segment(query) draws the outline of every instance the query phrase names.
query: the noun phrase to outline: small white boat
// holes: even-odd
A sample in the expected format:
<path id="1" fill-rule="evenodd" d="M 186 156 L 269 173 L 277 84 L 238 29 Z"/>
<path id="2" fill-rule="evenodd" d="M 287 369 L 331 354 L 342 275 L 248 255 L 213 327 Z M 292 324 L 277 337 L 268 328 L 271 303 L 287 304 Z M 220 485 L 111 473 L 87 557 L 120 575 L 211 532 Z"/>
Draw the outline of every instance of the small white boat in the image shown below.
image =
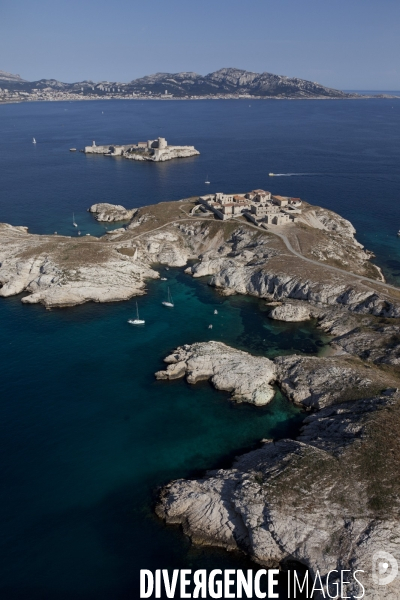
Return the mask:
<path id="1" fill-rule="evenodd" d="M 397 237 L 398 235 L 400 238 L 400 229 L 397 233 Z"/>
<path id="2" fill-rule="evenodd" d="M 214 311 L 214 314 L 218 314 L 218 310 L 216 308 Z"/>
<path id="3" fill-rule="evenodd" d="M 136 319 L 132 319 L 128 320 L 128 323 L 135 325 L 141 325 L 145 324 L 145 320 L 140 319 L 139 314 L 137 301 L 136 304 L 136 309 L 137 315 Z"/>
<path id="4" fill-rule="evenodd" d="M 73 226 L 76 227 L 77 227 L 77 223 L 75 222 L 74 213 L 73 214 Z"/>
<path id="5" fill-rule="evenodd" d="M 207 174 L 206 181 L 203 183 L 208 184 L 210 184 L 210 181 L 208 180 L 208 176 Z"/>
<path id="6" fill-rule="evenodd" d="M 78 234 L 79 237 L 81 234 L 81 232 L 80 231 L 77 232 Z"/>
<path id="7" fill-rule="evenodd" d="M 167 307 L 174 307 L 173 298 L 172 300 L 172 295 L 171 295 L 169 287 L 168 288 L 168 299 L 167 301 L 163 301 L 162 304 Z"/>
<path id="8" fill-rule="evenodd" d="M 37 143 L 35 138 L 33 138 L 32 143 L 35 144 Z"/>
<path id="9" fill-rule="evenodd" d="M 213 327 L 213 326 L 211 323 L 208 327 L 208 329 L 212 329 Z"/>
<path id="10" fill-rule="evenodd" d="M 273 173 L 269 173 L 270 178 L 271 177 L 276 175 Z"/>
<path id="11" fill-rule="evenodd" d="M 76 152 L 76 148 L 70 148 L 70 152 Z"/>
<path id="12" fill-rule="evenodd" d="M 167 278 L 163 277 L 162 276 L 161 281 L 167 281 Z"/>

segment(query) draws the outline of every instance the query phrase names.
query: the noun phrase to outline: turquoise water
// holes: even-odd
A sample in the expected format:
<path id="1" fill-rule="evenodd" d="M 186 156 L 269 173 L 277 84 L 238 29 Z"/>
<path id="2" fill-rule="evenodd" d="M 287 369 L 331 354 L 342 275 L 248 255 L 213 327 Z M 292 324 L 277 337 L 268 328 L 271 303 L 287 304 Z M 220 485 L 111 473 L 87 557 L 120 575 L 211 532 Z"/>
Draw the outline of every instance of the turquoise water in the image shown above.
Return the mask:
<path id="1" fill-rule="evenodd" d="M 175 477 L 189 475 L 212 466 L 228 465 L 234 454 L 248 448 L 263 437 L 280 437 L 295 434 L 303 415 L 279 394 L 265 409 L 231 403 L 226 393 L 216 391 L 206 382 L 191 387 L 182 380 L 170 382 L 154 380 L 154 372 L 163 367 L 162 359 L 178 344 L 220 339 L 240 348 L 251 346 L 253 352 L 270 356 L 287 351 L 319 352 L 322 342 L 312 325 L 299 326 L 267 320 L 264 302 L 245 297 L 221 298 L 213 289 L 175 269 L 161 271 L 169 281 L 149 283 L 149 294 L 139 299 L 141 317 L 147 321 L 145 327 L 131 327 L 126 321 L 135 314 L 135 301 L 108 305 L 83 305 L 70 310 L 45 311 L 42 307 L 21 305 L 18 297 L 2 303 L 0 324 L 3 335 L 2 373 L 15 375 L 2 378 L 1 429 L 1 455 L 3 459 L 3 483 L 1 496 L 3 597 L 46 598 L 134 598 L 138 568 L 181 568 L 186 565 L 231 565 L 235 560 L 227 554 L 191 550 L 180 532 L 165 527 L 153 516 L 152 505 L 157 487 Z M 161 303 L 170 285 L 176 307 L 172 310 L 164 308 Z"/>
<path id="2" fill-rule="evenodd" d="M 179 344 L 216 339 L 254 353 L 269 356 L 294 352 L 319 353 L 324 341 L 313 325 L 275 323 L 266 319 L 264 302 L 244 297 L 223 298 L 206 285 L 207 280 L 193 280 L 180 269 L 163 270 L 169 282 L 149 282 L 148 295 L 138 299 L 145 328 L 133 328 L 126 323 L 135 314 L 135 301 L 103 305 L 90 304 L 63 310 L 46 311 L 42 306 L 23 306 L 18 298 L 0 299 L 1 370 L 0 391 L 0 469 L 3 484 L 0 493 L 0 598 L 28 600 L 121 600 L 137 598 L 138 568 L 193 568 L 243 567 L 243 559 L 220 551 L 192 548 L 178 529 L 166 527 L 154 517 L 153 504 L 159 487 L 172 478 L 196 475 L 208 468 L 229 465 L 233 456 L 257 444 L 262 437 L 295 436 L 303 415 L 278 394 L 267 408 L 231 404 L 226 393 L 216 391 L 206 382 L 191 387 L 182 380 L 167 382 L 153 379 L 165 356 Z M 94 222 L 86 210 L 94 202 L 107 201 L 132 207 L 209 191 L 242 191 L 260 187 L 276 193 L 295 195 L 337 211 L 355 223 L 359 239 L 374 251 L 389 280 L 400 282 L 400 241 L 395 235 L 400 226 L 399 184 L 400 132 L 400 101 L 367 100 L 358 102 L 212 102 L 124 102 L 42 103 L 0 106 L 0 221 L 29 226 L 31 231 L 76 234 L 72 226 L 72 211 L 83 233 L 103 234 L 105 227 Z M 201 156 L 164 164 L 146 164 L 69 153 L 68 149 L 91 143 L 134 141 L 164 135 L 174 144 L 194 144 L 201 152 Z M 177 305 L 173 311 L 161 307 L 169 284 Z M 268 172 L 299 174 L 268 179 Z M 206 174 L 213 183 L 205 187 Z"/>

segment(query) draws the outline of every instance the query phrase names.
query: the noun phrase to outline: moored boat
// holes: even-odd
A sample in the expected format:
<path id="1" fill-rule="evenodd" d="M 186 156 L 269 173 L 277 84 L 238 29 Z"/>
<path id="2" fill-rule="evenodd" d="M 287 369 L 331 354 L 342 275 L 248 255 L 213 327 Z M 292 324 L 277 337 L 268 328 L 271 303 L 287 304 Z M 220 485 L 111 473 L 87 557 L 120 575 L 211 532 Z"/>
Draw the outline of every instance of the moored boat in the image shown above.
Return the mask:
<path id="1" fill-rule="evenodd" d="M 172 295 L 171 295 L 169 287 L 168 288 L 168 299 L 167 301 L 163 301 L 162 304 L 167 307 L 174 307 L 173 298 L 172 300 Z"/>
<path id="2" fill-rule="evenodd" d="M 145 324 L 145 320 L 140 319 L 139 314 L 138 308 L 138 304 L 136 301 L 136 310 L 137 314 L 136 319 L 132 319 L 128 320 L 129 325 L 130 324 L 137 325 L 141 325 Z"/>

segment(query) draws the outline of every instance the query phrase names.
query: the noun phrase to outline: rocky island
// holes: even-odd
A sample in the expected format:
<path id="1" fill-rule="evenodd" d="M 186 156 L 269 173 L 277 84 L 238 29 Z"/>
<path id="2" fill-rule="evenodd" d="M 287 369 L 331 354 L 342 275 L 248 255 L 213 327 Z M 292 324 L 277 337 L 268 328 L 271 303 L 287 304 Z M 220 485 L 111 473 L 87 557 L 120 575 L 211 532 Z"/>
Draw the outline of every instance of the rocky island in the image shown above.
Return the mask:
<path id="1" fill-rule="evenodd" d="M 379 268 L 371 262 L 372 255 L 357 242 L 353 225 L 332 211 L 283 196 L 267 198 L 269 192 L 254 190 L 245 194 L 221 194 L 216 198 L 192 198 L 129 210 L 111 205 L 94 205 L 90 210 L 104 221 L 123 220 L 124 226 L 99 238 L 30 234 L 26 228 L 0 224 L 0 297 L 24 293 L 22 301 L 52 307 L 69 306 L 89 301 L 102 302 L 124 300 L 146 292 L 146 280 L 159 277 L 156 264 L 183 267 L 188 276 L 203 277 L 222 294 L 249 294 L 264 299 L 269 309 L 267 318 L 291 321 L 314 319 L 330 337 L 329 353 L 324 356 L 291 355 L 269 359 L 244 352 L 215 341 L 196 343 L 171 349 L 166 369 L 157 373 L 158 379 L 186 378 L 190 385 L 207 378 L 218 389 L 230 392 L 232 401 L 253 403 L 255 410 L 272 400 L 275 386 L 307 413 L 297 439 L 260 440 L 259 448 L 236 459 L 230 468 L 207 472 L 201 479 L 171 481 L 161 492 L 155 512 L 168 523 L 179 524 L 194 543 L 218 546 L 247 554 L 260 565 L 282 567 L 295 560 L 324 578 L 331 569 L 364 569 L 363 583 L 369 599 L 398 599 L 400 590 L 397 579 L 383 589 L 371 578 L 372 553 L 383 549 L 397 557 L 400 551 L 399 489 L 400 422 L 400 290 L 386 283 Z M 354 586 L 351 599 L 361 592 Z"/>
<path id="2" fill-rule="evenodd" d="M 91 146 L 86 146 L 84 150 L 84 154 L 101 154 L 107 156 L 121 156 L 128 159 L 140 161 L 162 162 L 178 158 L 183 158 L 201 154 L 192 146 L 172 146 L 168 144 L 165 138 L 160 137 L 156 140 L 149 140 L 146 142 L 139 142 L 135 144 L 121 145 L 103 145 L 97 146 L 94 140 Z"/>

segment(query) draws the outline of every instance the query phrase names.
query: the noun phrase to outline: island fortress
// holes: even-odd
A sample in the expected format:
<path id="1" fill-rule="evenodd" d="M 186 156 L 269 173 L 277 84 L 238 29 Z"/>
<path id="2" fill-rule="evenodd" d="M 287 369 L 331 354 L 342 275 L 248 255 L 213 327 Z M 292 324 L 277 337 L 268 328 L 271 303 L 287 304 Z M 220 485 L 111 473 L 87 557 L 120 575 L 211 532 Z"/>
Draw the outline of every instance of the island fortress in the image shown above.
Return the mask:
<path id="1" fill-rule="evenodd" d="M 292 222 L 296 222 L 301 212 L 302 201 L 298 198 L 294 198 L 277 195 L 272 195 L 271 192 L 258 189 L 245 194 L 231 195 L 220 193 L 206 195 L 199 198 L 200 207 L 204 211 L 210 210 L 220 219 L 225 220 L 243 215 L 250 221 L 265 228 L 268 225 L 283 225 Z"/>
<path id="2" fill-rule="evenodd" d="M 136 160 L 144 160 L 156 162 L 166 161 L 175 158 L 181 158 L 201 154 L 192 146 L 170 146 L 165 138 L 160 137 L 156 140 L 149 140 L 145 142 L 138 142 L 137 144 L 117 145 L 114 144 L 97 146 L 94 140 L 91 146 L 86 146 L 83 151 L 87 154 L 102 154 L 108 156 L 122 156 L 129 159 Z"/>

